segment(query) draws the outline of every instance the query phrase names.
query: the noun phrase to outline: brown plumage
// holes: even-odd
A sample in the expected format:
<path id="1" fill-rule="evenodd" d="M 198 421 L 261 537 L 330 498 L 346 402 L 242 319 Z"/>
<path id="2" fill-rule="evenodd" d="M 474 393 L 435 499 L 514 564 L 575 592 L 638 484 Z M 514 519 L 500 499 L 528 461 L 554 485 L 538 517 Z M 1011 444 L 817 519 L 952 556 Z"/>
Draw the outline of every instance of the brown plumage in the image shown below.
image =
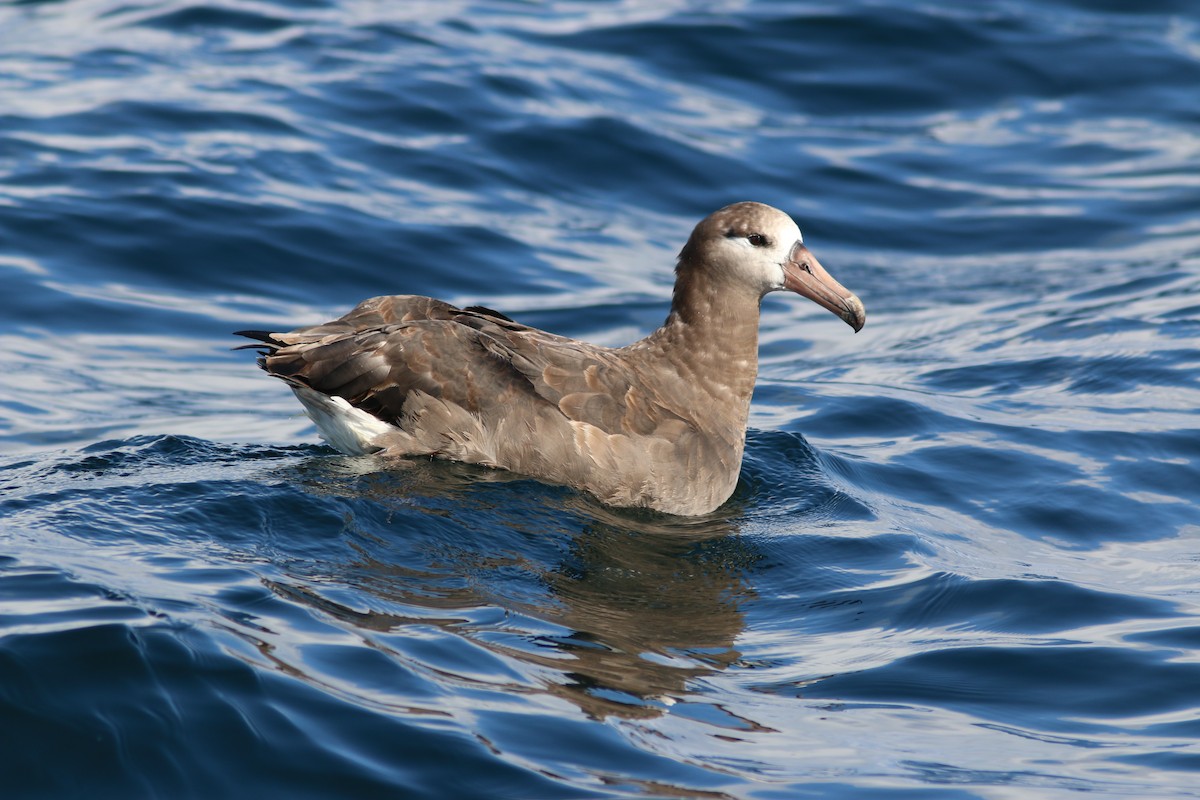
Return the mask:
<path id="1" fill-rule="evenodd" d="M 602 347 L 527 327 L 483 306 L 460 309 L 430 297 L 388 296 L 369 299 L 338 320 L 285 333 L 240 331 L 260 343 L 262 368 L 289 383 L 328 442 L 346 453 L 438 457 L 502 468 L 591 492 L 604 502 L 694 516 L 714 510 L 733 493 L 741 464 L 750 399 L 756 378 L 759 305 L 765 293 L 783 288 L 805 295 L 860 330 L 866 318 L 862 303 L 830 277 L 802 244 L 799 230 L 789 216 L 766 205 L 746 202 L 724 207 L 699 223 L 679 256 L 671 311 L 664 325 L 644 339 L 621 349 Z"/>

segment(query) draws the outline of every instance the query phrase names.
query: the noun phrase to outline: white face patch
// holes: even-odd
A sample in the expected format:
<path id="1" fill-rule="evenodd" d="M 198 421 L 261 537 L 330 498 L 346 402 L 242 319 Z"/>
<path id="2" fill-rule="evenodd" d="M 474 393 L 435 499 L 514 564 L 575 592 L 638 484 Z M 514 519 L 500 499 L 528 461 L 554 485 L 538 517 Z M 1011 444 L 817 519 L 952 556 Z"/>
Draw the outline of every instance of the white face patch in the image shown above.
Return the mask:
<path id="1" fill-rule="evenodd" d="M 772 291 L 777 291 L 785 289 L 785 276 L 782 264 L 776 264 L 777 274 L 771 288 Z"/>
<path id="2" fill-rule="evenodd" d="M 771 290 L 785 290 L 785 279 L 783 264 L 789 259 L 792 249 L 796 243 L 803 243 L 802 233 L 794 221 L 788 216 L 781 213 L 776 219 L 778 223 L 778 230 L 772 234 L 777 258 L 775 262 L 776 271 L 775 280 L 772 284 Z"/>
<path id="3" fill-rule="evenodd" d="M 803 241 L 801 231 L 791 217 L 779 210 L 760 203 L 740 202 L 719 209 L 697 225 L 692 237 L 680 255 L 681 259 L 693 260 L 715 275 L 719 274 L 761 294 L 785 289 L 787 281 L 785 270 L 793 248 Z"/>
<path id="4" fill-rule="evenodd" d="M 769 244 L 754 245 L 750 236 L 736 235 L 726 237 L 724 246 L 729 248 L 731 258 L 728 262 L 731 268 L 741 275 L 746 282 L 760 287 L 764 294 L 772 291 L 783 290 L 785 286 L 784 264 L 788 259 L 795 244 L 802 241 L 802 234 L 792 219 L 781 212 L 760 220 L 757 226 L 751 224 L 750 229 L 766 238 Z"/>

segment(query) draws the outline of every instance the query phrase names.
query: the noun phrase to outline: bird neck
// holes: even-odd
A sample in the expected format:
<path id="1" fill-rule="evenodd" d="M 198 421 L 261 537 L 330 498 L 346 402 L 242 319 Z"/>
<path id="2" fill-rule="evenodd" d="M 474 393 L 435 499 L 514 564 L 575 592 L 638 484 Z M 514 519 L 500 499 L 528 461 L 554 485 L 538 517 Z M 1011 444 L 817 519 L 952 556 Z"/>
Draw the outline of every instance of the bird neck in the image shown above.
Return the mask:
<path id="1" fill-rule="evenodd" d="M 664 358 L 671 362 L 683 380 L 722 403 L 729 403 L 731 398 L 738 404 L 739 416 L 744 420 L 747 416 L 757 374 L 758 331 L 761 296 L 743 285 L 729 283 L 723 284 L 688 270 L 681 270 L 676 284 L 670 313 L 662 326 L 646 340 Z"/>

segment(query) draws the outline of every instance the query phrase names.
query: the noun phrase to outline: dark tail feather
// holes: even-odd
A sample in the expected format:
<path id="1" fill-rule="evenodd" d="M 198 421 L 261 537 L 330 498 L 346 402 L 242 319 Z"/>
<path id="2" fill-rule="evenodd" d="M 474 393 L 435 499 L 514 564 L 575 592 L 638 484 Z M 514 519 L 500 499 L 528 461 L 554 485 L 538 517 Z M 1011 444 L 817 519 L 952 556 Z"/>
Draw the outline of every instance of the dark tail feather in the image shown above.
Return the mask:
<path id="1" fill-rule="evenodd" d="M 277 340 L 272 332 L 261 330 L 241 330 L 234 332 L 234 335 L 241 336 L 256 340 L 255 343 L 239 345 L 233 348 L 233 350 L 251 349 L 256 349 L 262 352 L 273 352 L 285 344 Z"/>
<path id="2" fill-rule="evenodd" d="M 516 322 L 506 315 L 493 309 L 480 305 L 473 305 L 464 308 L 463 311 L 490 316 L 508 322 Z"/>

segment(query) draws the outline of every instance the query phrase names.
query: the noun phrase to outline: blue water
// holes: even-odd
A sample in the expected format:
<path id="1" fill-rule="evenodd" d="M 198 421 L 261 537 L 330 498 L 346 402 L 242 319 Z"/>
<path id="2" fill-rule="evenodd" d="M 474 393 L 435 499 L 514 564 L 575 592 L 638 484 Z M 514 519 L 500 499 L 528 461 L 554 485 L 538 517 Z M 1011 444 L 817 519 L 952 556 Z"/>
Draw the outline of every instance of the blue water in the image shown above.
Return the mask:
<path id="1" fill-rule="evenodd" d="M 601 2 L 516 3 L 223 0 L 215 3 L 64 0 L 0 3 L 0 777 L 5 798 L 946 798 L 1200 797 L 1200 18 L 1193 2 L 1048 0 L 693 3 Z M 798 297 L 771 296 L 764 305 L 761 370 L 741 484 L 726 507 L 696 521 L 607 509 L 572 491 L 468 466 L 434 463 L 387 471 L 323 447 L 286 388 L 258 371 L 229 331 L 317 323 L 376 293 L 419 293 L 497 308 L 527 323 L 615 346 L 642 336 L 665 317 L 674 255 L 698 218 L 742 198 L 775 204 L 797 217 L 810 248 L 870 311 L 862 334 Z"/>

